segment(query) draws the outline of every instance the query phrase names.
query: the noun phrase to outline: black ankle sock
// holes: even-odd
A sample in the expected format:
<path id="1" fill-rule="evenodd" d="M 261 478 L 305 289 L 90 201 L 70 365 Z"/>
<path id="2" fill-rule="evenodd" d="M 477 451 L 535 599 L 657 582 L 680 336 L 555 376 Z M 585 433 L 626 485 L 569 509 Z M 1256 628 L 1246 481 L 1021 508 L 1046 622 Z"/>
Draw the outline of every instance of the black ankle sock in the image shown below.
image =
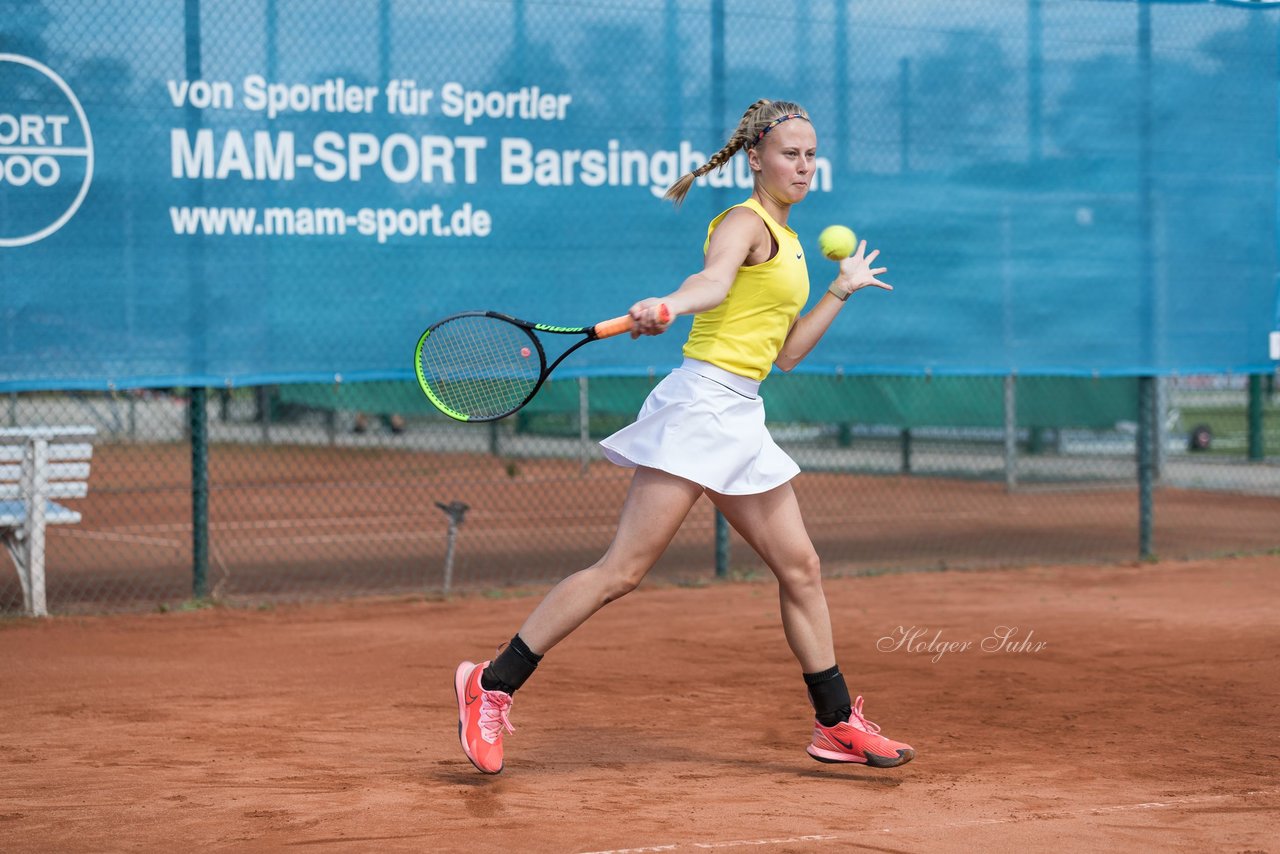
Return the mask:
<path id="1" fill-rule="evenodd" d="M 484 690 L 497 691 L 512 694 L 531 676 L 543 656 L 533 652 L 517 633 L 509 643 L 489 665 L 481 675 L 481 685 Z"/>
<path id="2" fill-rule="evenodd" d="M 823 726 L 830 727 L 848 719 L 852 712 L 850 695 L 843 676 L 837 665 L 817 673 L 807 673 L 803 675 L 817 719 Z"/>

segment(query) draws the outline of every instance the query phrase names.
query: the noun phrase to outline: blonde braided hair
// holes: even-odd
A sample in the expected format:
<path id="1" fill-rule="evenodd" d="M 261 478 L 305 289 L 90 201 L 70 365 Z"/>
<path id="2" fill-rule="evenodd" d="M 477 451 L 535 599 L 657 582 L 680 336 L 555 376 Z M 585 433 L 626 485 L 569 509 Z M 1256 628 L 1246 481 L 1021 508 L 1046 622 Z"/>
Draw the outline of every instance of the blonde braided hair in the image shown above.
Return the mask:
<path id="1" fill-rule="evenodd" d="M 791 102 L 760 99 L 746 109 L 737 127 L 723 147 L 708 159 L 706 163 L 677 179 L 665 193 L 663 197 L 680 206 L 696 179 L 714 170 L 723 168 L 738 151 L 755 147 L 775 124 L 792 116 L 808 119 L 807 112 L 799 105 Z"/>

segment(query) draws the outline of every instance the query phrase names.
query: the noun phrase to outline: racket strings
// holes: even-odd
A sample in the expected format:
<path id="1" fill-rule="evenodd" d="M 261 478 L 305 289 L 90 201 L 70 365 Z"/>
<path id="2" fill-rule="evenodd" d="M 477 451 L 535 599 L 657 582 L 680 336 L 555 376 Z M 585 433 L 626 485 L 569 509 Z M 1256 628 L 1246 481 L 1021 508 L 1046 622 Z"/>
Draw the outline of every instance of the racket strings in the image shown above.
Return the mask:
<path id="1" fill-rule="evenodd" d="M 468 316 L 447 321 L 432 331 L 423 344 L 420 357 L 423 377 L 436 397 L 449 408 L 472 418 L 491 418 L 507 413 L 519 406 L 533 390 L 541 374 L 542 362 L 532 336 L 522 328 L 502 320 L 485 316 Z"/>

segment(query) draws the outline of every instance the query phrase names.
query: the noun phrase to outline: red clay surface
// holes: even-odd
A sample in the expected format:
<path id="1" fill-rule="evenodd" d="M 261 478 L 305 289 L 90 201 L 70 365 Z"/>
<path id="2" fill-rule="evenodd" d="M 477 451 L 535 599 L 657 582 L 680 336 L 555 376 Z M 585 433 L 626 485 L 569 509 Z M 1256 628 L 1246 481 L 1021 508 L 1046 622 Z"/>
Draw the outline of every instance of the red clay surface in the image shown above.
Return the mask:
<path id="1" fill-rule="evenodd" d="M 0 692 L 0 851 L 220 850 L 588 852 L 614 850 L 798 852 L 835 851 L 1280 851 L 1279 626 L 1280 556 L 1211 561 L 891 575 L 828 580 L 841 664 L 872 720 L 919 750 L 914 763 L 889 771 L 816 764 L 804 754 L 811 724 L 799 674 L 783 640 L 772 582 L 647 587 L 608 607 L 551 653 L 515 702 L 505 773 L 492 778 L 475 772 L 458 747 L 451 673 L 460 659 L 490 656 L 537 602 L 531 597 L 396 600 L 239 610 L 0 622 L 4 690 Z M 1003 627 L 1016 627 L 1016 649 L 981 649 Z M 892 647 L 915 628 L 914 648 Z M 936 655 L 940 642 L 970 645 Z"/>

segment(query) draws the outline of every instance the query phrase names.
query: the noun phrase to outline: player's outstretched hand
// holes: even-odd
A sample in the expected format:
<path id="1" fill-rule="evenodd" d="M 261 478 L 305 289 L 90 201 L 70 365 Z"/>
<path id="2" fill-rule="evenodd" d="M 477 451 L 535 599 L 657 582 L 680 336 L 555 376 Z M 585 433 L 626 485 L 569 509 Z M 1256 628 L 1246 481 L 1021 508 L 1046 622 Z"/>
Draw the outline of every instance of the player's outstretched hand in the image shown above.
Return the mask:
<path id="1" fill-rule="evenodd" d="M 893 290 L 893 286 L 877 278 L 888 271 L 888 267 L 872 267 L 873 263 L 879 255 L 879 250 L 874 250 L 867 254 L 867 241 L 861 240 L 855 253 L 839 262 L 839 274 L 833 284 L 850 294 L 865 287 L 876 287 L 886 290 Z"/>

